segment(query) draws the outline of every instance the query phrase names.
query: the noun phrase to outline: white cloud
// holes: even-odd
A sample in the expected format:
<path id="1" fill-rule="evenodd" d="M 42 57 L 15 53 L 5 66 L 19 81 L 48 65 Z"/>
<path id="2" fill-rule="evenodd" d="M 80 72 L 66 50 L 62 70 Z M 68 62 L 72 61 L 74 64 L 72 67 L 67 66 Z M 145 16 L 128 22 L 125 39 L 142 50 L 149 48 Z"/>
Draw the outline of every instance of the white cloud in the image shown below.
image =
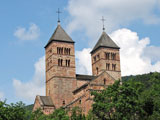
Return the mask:
<path id="1" fill-rule="evenodd" d="M 22 27 L 18 27 L 14 33 L 14 37 L 15 35 L 18 39 L 23 40 L 34 40 L 38 38 L 40 34 L 40 30 L 38 26 L 36 24 L 32 23 L 31 23 L 28 29 L 28 31 L 26 28 Z"/>
<path id="2" fill-rule="evenodd" d="M 34 102 L 32 101 L 34 100 L 36 95 L 45 95 L 45 58 L 44 56 L 38 60 L 35 64 L 34 66 L 35 68 L 35 72 L 32 80 L 25 83 L 22 82 L 22 81 L 15 79 L 13 79 L 13 85 L 15 89 L 15 92 L 17 96 L 26 100 Z"/>
<path id="3" fill-rule="evenodd" d="M 158 72 L 160 72 L 160 57 L 159 50 L 160 52 L 160 47 L 150 46 L 149 47 L 150 42 L 150 39 L 148 38 L 139 39 L 139 38 L 136 32 L 134 32 L 128 29 L 120 29 L 111 33 L 111 38 L 121 47 L 120 51 L 121 63 L 121 71 L 123 76 L 128 75 L 133 75 L 140 74 L 157 71 Z M 77 61 L 77 68 L 78 72 L 85 74 L 91 73 L 91 63 L 89 51 L 92 50 L 89 48 L 87 49 L 83 49 L 82 51 L 78 51 L 78 54 L 76 54 Z"/>
<path id="4" fill-rule="evenodd" d="M 90 43 L 91 45 L 95 44 L 96 39 L 100 33 L 100 31 L 102 28 L 102 24 L 100 20 L 100 19 L 103 15 L 106 19 L 105 24 L 107 31 L 111 31 L 115 30 L 120 27 L 118 26 L 125 25 L 126 25 L 135 20 L 141 20 L 145 23 L 151 24 L 155 24 L 160 23 L 160 16 L 154 12 L 155 9 L 158 10 L 156 8 L 160 8 L 158 4 L 159 0 L 97 0 L 69 0 L 68 4 L 67 9 L 70 15 L 71 21 L 69 24 L 67 28 L 68 32 L 72 32 L 73 31 L 82 29 L 86 30 L 87 35 L 91 38 Z"/>
<path id="5" fill-rule="evenodd" d="M 150 71 L 152 66 L 151 65 L 150 60 L 149 58 L 143 59 L 142 55 L 144 51 L 144 50 L 149 43 L 149 38 L 144 38 L 140 40 L 136 32 L 132 32 L 131 30 L 125 29 L 121 29 L 116 31 L 111 34 L 112 39 L 121 47 L 121 55 L 120 53 L 121 59 L 121 67 L 122 75 L 138 74 L 145 73 Z"/>
<path id="6" fill-rule="evenodd" d="M 89 48 L 87 49 L 85 48 L 81 51 L 76 51 L 76 56 L 75 54 L 76 58 L 76 73 L 83 74 L 92 74 L 91 67 L 91 58 L 90 53 L 91 49 Z"/>

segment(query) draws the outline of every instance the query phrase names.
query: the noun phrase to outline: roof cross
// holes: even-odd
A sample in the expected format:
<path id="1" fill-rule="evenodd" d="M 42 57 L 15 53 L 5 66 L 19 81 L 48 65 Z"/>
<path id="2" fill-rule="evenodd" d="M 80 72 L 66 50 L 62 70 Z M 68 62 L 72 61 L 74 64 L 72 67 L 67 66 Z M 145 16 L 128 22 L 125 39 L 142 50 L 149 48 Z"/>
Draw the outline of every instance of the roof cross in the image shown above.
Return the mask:
<path id="1" fill-rule="evenodd" d="M 62 13 L 59 9 L 58 7 L 58 11 L 55 12 L 58 14 L 58 23 L 60 23 L 60 13 Z"/>
<path id="2" fill-rule="evenodd" d="M 104 23 L 104 22 L 106 19 L 105 20 L 103 16 L 102 15 L 102 20 L 101 18 L 103 25 L 103 32 L 105 30 Z"/>

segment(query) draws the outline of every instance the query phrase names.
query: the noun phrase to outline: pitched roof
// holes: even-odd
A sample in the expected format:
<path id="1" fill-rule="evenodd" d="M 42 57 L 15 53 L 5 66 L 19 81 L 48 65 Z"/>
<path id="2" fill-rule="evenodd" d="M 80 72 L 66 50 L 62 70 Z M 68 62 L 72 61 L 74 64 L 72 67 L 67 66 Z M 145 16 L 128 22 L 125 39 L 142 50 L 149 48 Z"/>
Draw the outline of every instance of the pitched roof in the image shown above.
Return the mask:
<path id="1" fill-rule="evenodd" d="M 89 81 L 96 77 L 97 76 L 90 75 L 86 75 L 76 74 L 76 79 L 78 80 L 82 80 Z"/>
<path id="2" fill-rule="evenodd" d="M 100 76 L 104 73 L 107 73 L 111 78 L 111 79 L 115 80 L 115 78 L 114 78 L 109 74 L 108 73 L 105 69 L 102 73 L 97 76 L 89 76 L 92 77 L 92 80 L 91 78 L 89 82 L 88 80 L 88 82 L 84 84 L 72 91 L 74 94 L 81 90 L 81 89 L 86 87 L 90 84 L 88 83 L 92 83 L 90 82 L 92 81 Z M 85 76 L 85 75 L 81 75 L 84 76 Z M 76 74 L 76 76 L 77 76 L 77 75 Z M 88 76 L 90 75 L 87 75 Z M 98 84 L 97 83 L 97 85 L 98 85 Z"/>
<path id="3" fill-rule="evenodd" d="M 98 49 L 98 48 L 103 47 L 111 48 L 120 49 L 116 44 L 106 33 L 107 32 L 103 32 L 101 36 L 96 44 L 91 52 L 92 53 Z"/>
<path id="4" fill-rule="evenodd" d="M 56 29 L 49 40 L 46 46 L 45 45 L 45 49 L 52 41 L 65 42 L 74 43 L 74 42 L 64 30 L 61 26 L 62 25 L 58 24 Z"/>
<path id="5" fill-rule="evenodd" d="M 81 96 L 70 102 L 70 103 L 63 107 L 63 108 L 67 108 L 69 106 L 73 104 L 84 97 L 86 96 L 84 95 Z"/>
<path id="6" fill-rule="evenodd" d="M 54 106 L 54 105 L 50 96 L 39 96 L 39 97 L 41 101 L 44 106 Z"/>

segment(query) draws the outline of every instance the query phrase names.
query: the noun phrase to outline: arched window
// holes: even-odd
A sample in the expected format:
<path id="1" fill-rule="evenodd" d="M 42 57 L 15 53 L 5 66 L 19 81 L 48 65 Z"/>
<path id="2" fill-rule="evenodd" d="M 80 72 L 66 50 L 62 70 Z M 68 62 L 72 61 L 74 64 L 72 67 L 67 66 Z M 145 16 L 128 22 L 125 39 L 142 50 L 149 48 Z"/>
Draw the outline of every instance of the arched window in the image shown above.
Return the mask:
<path id="1" fill-rule="evenodd" d="M 106 79 L 104 77 L 104 86 L 106 83 Z"/>
<path id="2" fill-rule="evenodd" d="M 98 76 L 98 67 L 96 67 L 97 74 Z"/>
<path id="3" fill-rule="evenodd" d="M 64 48 L 64 54 L 66 54 L 66 48 Z"/>
<path id="4" fill-rule="evenodd" d="M 68 53 L 70 56 L 70 49 L 69 47 Z"/>
<path id="5" fill-rule="evenodd" d="M 61 50 L 60 47 L 58 53 L 61 54 Z"/>
<path id="6" fill-rule="evenodd" d="M 62 60 L 58 59 L 58 66 L 60 66 L 60 61 Z"/>
<path id="7" fill-rule="evenodd" d="M 70 67 L 70 60 L 68 60 L 68 67 Z"/>
<path id="8" fill-rule="evenodd" d="M 60 66 L 64 65 L 63 64 L 63 59 L 61 59 L 61 65 Z"/>
<path id="9" fill-rule="evenodd" d="M 106 70 L 110 70 L 110 64 L 108 63 L 106 63 Z"/>
<path id="10" fill-rule="evenodd" d="M 106 59 L 109 60 L 110 58 L 110 53 L 105 53 L 106 55 Z"/>
<path id="11" fill-rule="evenodd" d="M 63 100 L 63 105 L 65 105 L 65 100 Z"/>
<path id="12" fill-rule="evenodd" d="M 112 70 L 115 71 L 116 71 L 116 64 L 112 64 Z"/>
<path id="13" fill-rule="evenodd" d="M 63 54 L 63 48 L 61 48 L 61 54 Z"/>
<path id="14" fill-rule="evenodd" d="M 79 104 L 81 104 L 81 100 L 79 100 Z"/>
<path id="15" fill-rule="evenodd" d="M 67 61 L 69 60 L 66 60 L 66 67 L 67 65 Z"/>

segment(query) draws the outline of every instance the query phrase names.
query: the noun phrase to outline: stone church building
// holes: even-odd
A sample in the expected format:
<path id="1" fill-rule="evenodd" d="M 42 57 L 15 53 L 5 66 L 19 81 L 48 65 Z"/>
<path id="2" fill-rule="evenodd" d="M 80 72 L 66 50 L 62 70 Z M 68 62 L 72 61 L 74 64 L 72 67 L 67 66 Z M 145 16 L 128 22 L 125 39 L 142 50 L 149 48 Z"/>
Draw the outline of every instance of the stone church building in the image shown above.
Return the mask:
<path id="1" fill-rule="evenodd" d="M 45 53 L 46 59 L 45 57 L 46 68 L 45 73 L 46 71 L 46 96 L 41 96 L 37 95 L 34 104 L 33 111 L 38 108 L 42 109 L 44 114 L 49 114 L 53 112 L 57 108 L 63 107 L 67 109 L 71 109 L 72 107 L 79 106 L 85 114 L 91 109 L 93 101 L 93 96 L 90 95 L 91 91 L 101 91 L 109 85 L 113 84 L 115 80 L 121 79 L 120 58 L 120 54 L 119 52 L 120 48 L 116 44 L 107 34 L 104 29 L 99 39 L 94 47 L 91 52 L 92 75 L 88 75 L 76 74 L 75 55 L 75 48 L 74 46 L 75 42 L 71 38 L 64 30 L 61 26 L 59 21 L 56 29 L 51 37 L 45 47 Z"/>

